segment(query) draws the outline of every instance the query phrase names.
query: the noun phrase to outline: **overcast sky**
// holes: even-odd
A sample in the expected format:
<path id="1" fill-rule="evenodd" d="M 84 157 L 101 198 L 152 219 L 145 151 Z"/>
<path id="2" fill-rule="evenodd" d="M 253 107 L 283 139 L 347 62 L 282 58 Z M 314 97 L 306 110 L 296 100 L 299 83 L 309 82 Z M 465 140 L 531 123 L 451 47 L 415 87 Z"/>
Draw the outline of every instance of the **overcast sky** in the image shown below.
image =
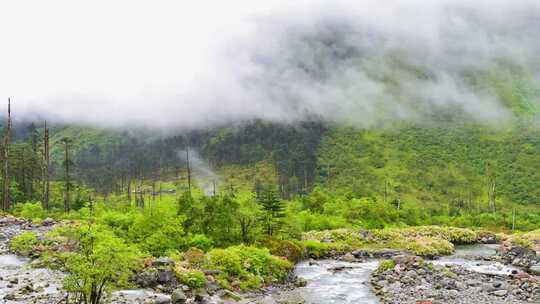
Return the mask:
<path id="1" fill-rule="evenodd" d="M 465 0 L 443 1 L 317 1 L 268 1 L 229 0 L 225 1 L 140 1 L 14 0 L 0 2 L 0 99 L 13 98 L 15 115 L 29 117 L 36 114 L 59 121 L 117 126 L 133 124 L 169 128 L 194 127 L 258 117 L 281 121 L 294 121 L 309 113 L 335 120 L 370 125 L 386 119 L 414 119 L 442 108 L 456 107 L 478 120 L 498 120 L 510 114 L 489 90 L 479 91 L 464 84 L 458 76 L 463 68 L 486 69 L 497 59 L 506 58 L 519 65 L 533 67 L 538 63 L 538 42 L 540 23 L 539 1 Z M 397 56 L 407 64 L 422 66 L 432 77 L 420 81 L 402 70 L 396 71 L 388 58 Z M 379 76 L 404 73 L 396 93 Z"/>

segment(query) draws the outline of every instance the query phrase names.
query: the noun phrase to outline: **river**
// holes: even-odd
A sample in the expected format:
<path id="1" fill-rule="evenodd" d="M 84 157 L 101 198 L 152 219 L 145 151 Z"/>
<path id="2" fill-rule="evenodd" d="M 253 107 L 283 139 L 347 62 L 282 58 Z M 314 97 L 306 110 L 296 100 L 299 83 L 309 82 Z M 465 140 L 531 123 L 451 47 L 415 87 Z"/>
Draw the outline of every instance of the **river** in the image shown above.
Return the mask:
<path id="1" fill-rule="evenodd" d="M 313 262 L 305 261 L 298 264 L 295 271 L 297 275 L 307 281 L 307 286 L 298 289 L 303 298 L 305 298 L 308 304 L 376 304 L 380 303 L 371 289 L 370 282 L 371 273 L 377 268 L 379 262 L 375 260 L 359 263 L 351 263 L 334 260 L 322 260 Z M 436 265 L 462 265 L 468 270 L 485 274 L 498 275 L 507 275 L 518 268 L 490 261 L 485 261 L 481 258 L 494 255 L 498 245 L 480 245 L 456 246 L 455 254 L 432 261 Z"/>

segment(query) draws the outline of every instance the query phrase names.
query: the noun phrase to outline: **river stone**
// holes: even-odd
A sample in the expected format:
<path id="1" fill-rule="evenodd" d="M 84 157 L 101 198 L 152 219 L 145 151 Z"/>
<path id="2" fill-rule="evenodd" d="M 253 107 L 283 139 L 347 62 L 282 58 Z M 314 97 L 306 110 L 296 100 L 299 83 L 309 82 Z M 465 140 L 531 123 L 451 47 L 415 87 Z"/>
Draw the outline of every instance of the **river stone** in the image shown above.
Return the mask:
<path id="1" fill-rule="evenodd" d="M 502 297 L 502 296 L 506 296 L 508 293 L 508 291 L 506 290 L 498 290 L 493 292 L 494 295 Z"/>
<path id="2" fill-rule="evenodd" d="M 276 298 L 276 303 L 281 304 L 304 304 L 306 303 L 303 297 L 297 292 L 291 291 L 293 292 L 289 292 L 282 294 L 277 300 Z"/>
<path id="3" fill-rule="evenodd" d="M 44 219 L 42 223 L 45 226 L 50 226 L 55 224 L 55 220 L 49 217 L 45 219 Z"/>
<path id="4" fill-rule="evenodd" d="M 154 269 L 148 269 L 136 275 L 136 281 L 139 286 L 144 287 L 151 287 L 157 285 L 158 279 L 158 272 Z"/>
<path id="5" fill-rule="evenodd" d="M 530 269 L 529 269 L 532 274 L 536 275 L 540 275 L 540 263 L 538 263 L 530 267 Z"/>
<path id="6" fill-rule="evenodd" d="M 356 257 L 352 254 L 350 253 L 348 253 L 344 255 L 340 258 L 342 261 L 349 262 L 354 262 L 356 261 Z"/>
<path id="7" fill-rule="evenodd" d="M 152 262 L 152 266 L 157 267 L 159 267 L 174 266 L 175 262 L 171 258 L 167 257 L 161 257 Z"/>
<path id="8" fill-rule="evenodd" d="M 157 295 L 155 301 L 154 299 L 154 304 L 170 304 L 171 302 L 171 297 L 164 295 Z"/>
<path id="9" fill-rule="evenodd" d="M 163 269 L 165 270 L 160 270 L 158 273 L 158 282 L 164 284 L 169 283 L 175 279 L 175 275 L 172 269 Z"/>
<path id="10" fill-rule="evenodd" d="M 171 303 L 174 304 L 181 304 L 186 303 L 187 299 L 186 295 L 184 293 L 181 289 L 175 289 L 172 294 L 171 297 Z"/>
<path id="11" fill-rule="evenodd" d="M 298 278 L 295 282 L 295 287 L 299 287 L 298 288 L 307 286 L 307 282 L 306 280 L 302 278 Z"/>

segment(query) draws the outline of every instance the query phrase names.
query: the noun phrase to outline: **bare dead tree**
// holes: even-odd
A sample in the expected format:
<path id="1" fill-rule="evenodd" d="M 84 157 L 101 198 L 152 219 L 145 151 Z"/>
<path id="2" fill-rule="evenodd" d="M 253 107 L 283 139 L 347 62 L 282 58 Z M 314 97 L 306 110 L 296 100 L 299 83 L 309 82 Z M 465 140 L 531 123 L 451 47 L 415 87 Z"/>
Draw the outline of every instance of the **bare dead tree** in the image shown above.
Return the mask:
<path id="1" fill-rule="evenodd" d="M 64 159 L 65 179 L 65 183 L 64 204 L 64 212 L 68 212 L 70 208 L 70 192 L 71 188 L 70 173 L 70 169 L 71 161 L 69 155 L 69 146 L 72 142 L 72 140 L 66 137 L 61 140 L 64 145 Z"/>
<path id="2" fill-rule="evenodd" d="M 488 192 L 488 205 L 489 209 L 491 212 L 495 212 L 496 208 L 496 178 L 495 173 L 491 170 L 490 165 L 488 162 L 486 169 L 487 184 Z"/>
<path id="3" fill-rule="evenodd" d="M 49 208 L 49 203 L 50 181 L 49 169 L 50 167 L 50 156 L 49 135 L 49 131 L 46 120 L 44 127 L 43 144 L 43 165 L 42 169 L 43 179 L 43 208 L 47 211 Z"/>
<path id="4" fill-rule="evenodd" d="M 189 148 L 189 144 L 186 150 L 186 159 L 187 173 L 188 189 L 190 196 L 192 192 L 191 191 L 191 169 L 190 165 Z"/>
<path id="5" fill-rule="evenodd" d="M 9 188 L 10 184 L 9 167 L 9 157 L 11 134 L 12 123 L 11 118 L 11 100 L 12 99 L 8 98 L 8 114 L 6 132 L 4 139 L 4 158 L 3 195 L 3 210 L 6 211 L 10 208 L 10 197 Z"/>

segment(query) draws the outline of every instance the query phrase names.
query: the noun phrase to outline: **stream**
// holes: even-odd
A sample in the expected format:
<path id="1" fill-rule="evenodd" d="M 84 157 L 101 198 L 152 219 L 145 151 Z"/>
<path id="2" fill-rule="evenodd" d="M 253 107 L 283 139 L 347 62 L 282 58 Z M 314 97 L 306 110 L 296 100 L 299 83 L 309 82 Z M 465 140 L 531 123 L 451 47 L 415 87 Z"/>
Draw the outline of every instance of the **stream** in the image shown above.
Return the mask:
<path id="1" fill-rule="evenodd" d="M 495 255 L 498 244 L 481 244 L 479 245 L 472 245 L 456 246 L 456 250 L 454 254 L 450 256 L 442 257 L 439 259 L 432 262 L 436 265 L 460 265 L 470 271 L 491 275 L 510 275 L 514 271 L 518 271 L 519 268 L 509 265 L 505 265 L 498 262 L 481 260 L 479 258 L 492 256 Z"/>
<path id="2" fill-rule="evenodd" d="M 366 304 L 379 303 L 377 297 L 371 292 L 370 283 L 370 275 L 378 266 L 378 261 L 375 260 L 361 263 L 352 263 L 333 260 L 320 260 L 310 264 L 310 262 L 303 262 L 296 266 L 296 275 L 306 280 L 309 283 L 304 287 L 299 289 L 300 294 L 309 303 L 317 304 L 320 303 L 336 304 L 343 303 L 349 303 Z M 342 268 L 342 270 L 332 270 Z"/>
<path id="3" fill-rule="evenodd" d="M 376 304 L 381 303 L 372 291 L 370 284 L 370 275 L 378 266 L 378 261 L 374 260 L 358 263 L 351 263 L 334 260 L 322 260 L 313 262 L 304 261 L 296 266 L 295 274 L 307 281 L 307 286 L 297 289 L 308 304 Z M 479 245 L 456 246 L 456 250 L 453 255 L 441 258 L 432 262 L 436 265 L 462 265 L 468 270 L 480 273 L 494 275 L 508 275 L 517 268 L 496 262 L 482 260 L 481 258 L 495 255 L 498 245 L 491 245 L 477 244 Z M 337 272 L 332 270 L 337 268 L 343 268 Z"/>
<path id="4" fill-rule="evenodd" d="M 295 270 L 296 275 L 306 280 L 307 286 L 294 290 L 310 304 L 379 304 L 380 302 L 371 289 L 370 278 L 371 274 L 378 266 L 379 260 L 369 260 L 365 262 L 354 263 L 328 259 L 329 260 L 305 261 L 298 264 Z M 17 303 L 48 303 L 61 297 L 60 286 L 63 275 L 57 271 L 31 268 L 30 260 L 0 251 L 0 303 L 12 304 Z M 517 268 L 491 261 L 485 261 L 481 258 L 494 255 L 498 245 L 471 245 L 469 246 L 457 246 L 454 255 L 440 258 L 432 262 L 436 265 L 460 265 L 469 270 L 480 273 L 494 275 L 508 275 Z M 156 299 L 163 296 L 148 291 L 135 290 L 115 292 L 115 303 L 138 303 L 144 299 L 152 298 Z M 12 300 L 3 297 L 15 293 L 17 297 Z M 24 292 L 27 285 L 31 287 L 28 293 Z M 39 294 L 37 299 L 35 292 Z"/>

